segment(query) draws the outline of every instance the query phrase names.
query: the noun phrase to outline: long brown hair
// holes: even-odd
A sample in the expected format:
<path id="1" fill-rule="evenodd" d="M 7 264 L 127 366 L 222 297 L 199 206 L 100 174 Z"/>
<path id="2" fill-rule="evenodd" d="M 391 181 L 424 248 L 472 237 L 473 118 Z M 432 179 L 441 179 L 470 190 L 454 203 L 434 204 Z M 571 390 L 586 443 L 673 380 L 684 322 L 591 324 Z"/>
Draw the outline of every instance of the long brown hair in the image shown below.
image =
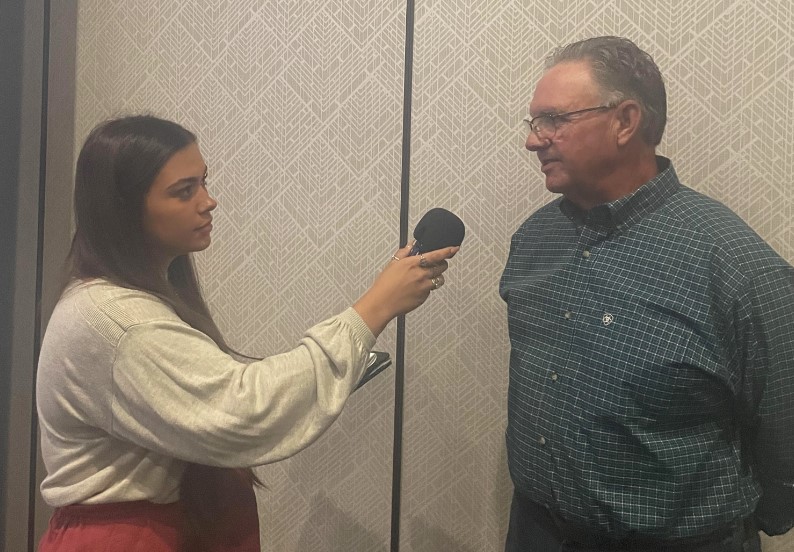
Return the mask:
<path id="1" fill-rule="evenodd" d="M 78 157 L 75 177 L 74 208 L 76 228 L 67 262 L 69 280 L 102 278 L 120 286 L 144 291 L 153 294 L 170 306 L 183 321 L 208 336 L 225 352 L 236 353 L 229 347 L 212 317 L 202 294 L 192 257 L 188 254 L 173 259 L 165 275 L 158 269 L 150 248 L 146 244 L 142 221 L 146 194 L 162 168 L 175 153 L 196 142 L 196 136 L 176 123 L 148 115 L 136 115 L 106 121 L 94 128 L 86 140 Z M 194 518 L 196 528 L 205 528 L 216 506 L 215 490 L 228 486 L 229 481 L 239 481 L 249 489 L 260 482 L 250 469 L 234 470 L 188 465 L 181 487 L 183 501 Z"/>
<path id="2" fill-rule="evenodd" d="M 195 135 L 176 123 L 146 115 L 140 115 L 106 121 L 95 128 L 89 135 L 78 157 L 75 180 L 74 205 L 76 229 L 68 259 L 70 279 L 103 278 L 122 286 L 146 291 L 157 296 L 171 306 L 185 322 L 209 336 L 223 351 L 232 352 L 211 316 L 203 298 L 191 255 L 180 255 L 169 265 L 167 276 L 155 268 L 156 264 L 150 248 L 146 244 L 142 221 L 145 196 L 160 170 L 175 153 L 196 142 Z"/>

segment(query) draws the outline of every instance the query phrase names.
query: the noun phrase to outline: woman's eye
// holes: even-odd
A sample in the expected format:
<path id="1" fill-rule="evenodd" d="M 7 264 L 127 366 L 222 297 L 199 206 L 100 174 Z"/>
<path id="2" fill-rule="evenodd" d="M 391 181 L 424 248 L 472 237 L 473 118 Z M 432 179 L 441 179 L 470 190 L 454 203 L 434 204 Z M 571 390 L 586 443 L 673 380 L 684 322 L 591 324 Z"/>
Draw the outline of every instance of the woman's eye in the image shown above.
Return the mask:
<path id="1" fill-rule="evenodd" d="M 177 191 L 176 196 L 181 199 L 189 199 L 193 194 L 193 186 L 188 186 L 178 189 Z"/>

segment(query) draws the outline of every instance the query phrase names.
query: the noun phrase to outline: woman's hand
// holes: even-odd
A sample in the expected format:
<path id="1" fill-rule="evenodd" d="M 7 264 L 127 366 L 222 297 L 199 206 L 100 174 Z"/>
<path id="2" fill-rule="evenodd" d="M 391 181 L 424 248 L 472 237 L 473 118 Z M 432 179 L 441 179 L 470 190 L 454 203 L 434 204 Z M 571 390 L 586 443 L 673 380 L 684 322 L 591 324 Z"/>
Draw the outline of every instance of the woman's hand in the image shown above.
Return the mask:
<path id="1" fill-rule="evenodd" d="M 388 264 L 377 277 L 370 288 L 353 306 L 376 337 L 394 317 L 412 311 L 424 302 L 431 292 L 444 284 L 444 273 L 448 267 L 447 259 L 451 258 L 458 252 L 459 247 L 450 247 L 410 257 L 407 256 L 411 249 L 410 243 L 396 252 Z"/>

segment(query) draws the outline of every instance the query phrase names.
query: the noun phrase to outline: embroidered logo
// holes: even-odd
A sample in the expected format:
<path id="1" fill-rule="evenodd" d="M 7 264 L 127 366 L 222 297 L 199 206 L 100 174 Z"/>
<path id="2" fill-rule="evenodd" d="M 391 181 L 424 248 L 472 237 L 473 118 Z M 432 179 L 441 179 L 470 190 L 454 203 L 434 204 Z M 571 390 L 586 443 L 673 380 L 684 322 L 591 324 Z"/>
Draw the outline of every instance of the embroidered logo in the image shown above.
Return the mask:
<path id="1" fill-rule="evenodd" d="M 610 325 L 614 320 L 614 316 L 613 315 L 609 313 L 605 313 L 602 317 L 602 323 L 606 326 Z"/>

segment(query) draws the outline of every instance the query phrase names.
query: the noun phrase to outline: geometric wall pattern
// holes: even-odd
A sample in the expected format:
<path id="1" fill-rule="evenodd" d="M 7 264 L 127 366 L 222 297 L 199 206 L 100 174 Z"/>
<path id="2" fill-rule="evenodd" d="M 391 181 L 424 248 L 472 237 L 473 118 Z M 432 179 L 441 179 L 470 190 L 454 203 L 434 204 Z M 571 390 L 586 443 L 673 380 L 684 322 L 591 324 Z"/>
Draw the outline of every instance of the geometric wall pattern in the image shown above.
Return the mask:
<path id="1" fill-rule="evenodd" d="M 447 285 L 407 318 L 400 549 L 412 552 L 499 550 L 503 541 L 511 488 L 505 465 L 504 441 L 508 347 L 504 306 L 496 292 L 512 233 L 531 212 L 552 198 L 544 189 L 535 156 L 524 150 L 520 126 L 545 57 L 554 46 L 592 35 L 617 34 L 629 37 L 654 56 L 668 84 L 669 124 L 659 152 L 672 158 L 682 181 L 732 207 L 790 262 L 794 260 L 794 8 L 789 0 L 588 1 L 440 0 L 415 3 L 409 226 L 431 207 L 442 206 L 458 214 L 467 225 L 466 241 L 447 274 Z M 79 3 L 77 68 L 76 141 L 79 145 L 91 127 L 108 116 L 144 111 L 175 119 L 196 132 L 209 167 L 211 189 L 219 200 L 213 246 L 197 258 L 210 305 L 232 346 L 252 355 L 269 355 L 293 346 L 307 327 L 356 301 L 398 243 L 406 2 L 402 0 L 202 1 L 192 2 L 84 0 Z M 259 470 L 267 488 L 259 493 L 264 551 L 382 551 L 389 550 L 394 373 L 377 378 L 352 396 L 339 421 L 316 443 L 290 460 Z M 792 537 L 765 540 L 765 552 L 794 549 Z M 394 353 L 394 323 L 380 337 L 377 348 Z"/>

